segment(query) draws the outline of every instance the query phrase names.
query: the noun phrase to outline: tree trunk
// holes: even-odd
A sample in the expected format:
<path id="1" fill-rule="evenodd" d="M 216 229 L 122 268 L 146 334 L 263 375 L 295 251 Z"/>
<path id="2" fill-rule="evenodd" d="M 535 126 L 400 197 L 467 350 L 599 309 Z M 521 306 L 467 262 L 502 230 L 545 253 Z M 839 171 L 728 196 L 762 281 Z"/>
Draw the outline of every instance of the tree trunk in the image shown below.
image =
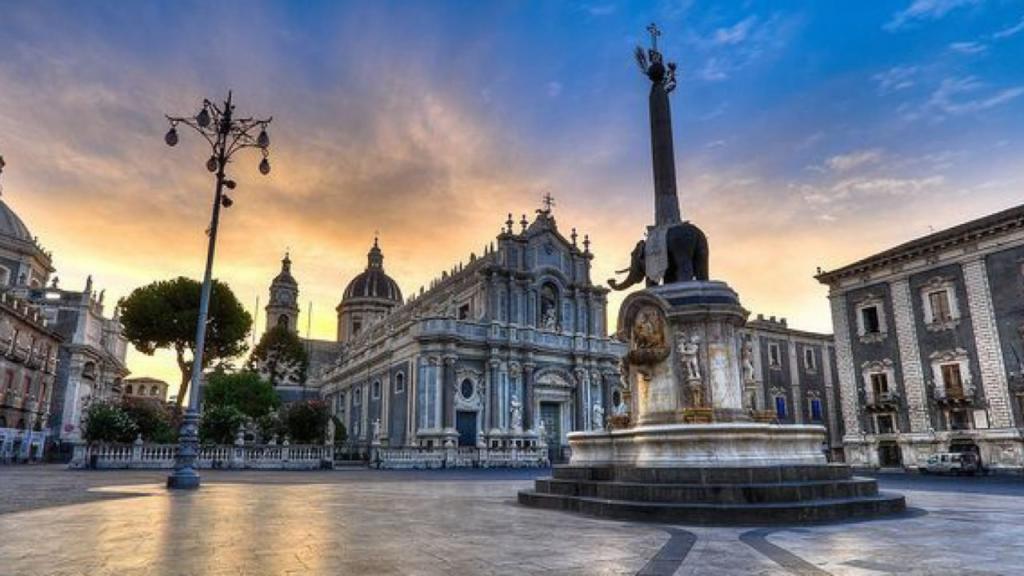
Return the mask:
<path id="1" fill-rule="evenodd" d="M 176 402 L 179 412 L 184 403 L 185 399 L 188 394 L 191 377 L 191 364 L 185 361 L 184 354 L 184 348 L 178 345 L 175 349 L 178 366 L 182 374 L 182 378 L 177 397 Z"/>

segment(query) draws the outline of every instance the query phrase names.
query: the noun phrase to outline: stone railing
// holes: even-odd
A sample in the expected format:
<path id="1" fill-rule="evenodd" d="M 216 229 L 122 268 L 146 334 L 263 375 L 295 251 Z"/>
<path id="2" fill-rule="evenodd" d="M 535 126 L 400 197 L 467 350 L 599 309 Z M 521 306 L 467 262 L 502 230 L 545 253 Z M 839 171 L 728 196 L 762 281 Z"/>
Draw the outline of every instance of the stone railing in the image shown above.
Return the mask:
<path id="1" fill-rule="evenodd" d="M 334 453 L 333 447 L 318 445 L 221 445 L 201 446 L 197 460 L 197 466 L 203 469 L 310 470 L 333 467 Z M 100 469 L 173 469 L 178 448 L 177 444 L 147 444 L 137 441 L 131 444 L 79 444 L 75 446 L 69 467 L 77 469 L 91 468 Z"/>
<path id="2" fill-rule="evenodd" d="M 379 447 L 371 449 L 370 464 L 374 467 L 384 469 L 429 469 L 452 468 L 482 468 L 501 467 L 524 468 L 544 467 L 549 465 L 548 451 L 546 447 L 530 448 L 506 448 L 502 449 L 467 447 L 423 448 L 401 448 Z"/>

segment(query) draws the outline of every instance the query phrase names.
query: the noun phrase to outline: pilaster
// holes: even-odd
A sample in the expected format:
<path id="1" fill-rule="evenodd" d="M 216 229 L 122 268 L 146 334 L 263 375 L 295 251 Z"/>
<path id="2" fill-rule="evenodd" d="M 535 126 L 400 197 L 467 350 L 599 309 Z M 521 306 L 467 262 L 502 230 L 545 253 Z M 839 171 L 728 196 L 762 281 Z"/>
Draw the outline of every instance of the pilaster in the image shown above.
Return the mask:
<path id="1" fill-rule="evenodd" d="M 860 422 L 856 372 L 853 363 L 850 328 L 847 315 L 847 300 L 845 294 L 833 294 L 829 295 L 834 331 L 837 370 L 841 397 L 841 408 L 846 436 L 860 436 L 863 432 Z"/>
<path id="2" fill-rule="evenodd" d="M 791 338 L 787 338 L 786 343 L 788 349 L 790 377 L 793 400 L 793 411 L 795 423 L 800 424 L 804 422 L 803 397 L 800 376 L 800 365 L 797 350 L 797 345 Z"/>
<path id="3" fill-rule="evenodd" d="M 895 329 L 900 358 L 903 388 L 907 402 L 911 431 L 915 433 L 926 433 L 929 428 L 929 416 L 928 401 L 924 381 L 924 377 L 908 278 L 901 278 L 890 283 Z"/>
<path id="4" fill-rule="evenodd" d="M 971 318 L 983 388 L 989 411 L 989 420 L 992 428 L 1007 428 L 1011 426 L 1012 420 L 1010 413 L 1008 386 L 1000 339 L 995 318 L 986 266 L 982 256 L 962 264 L 968 303 Z"/>

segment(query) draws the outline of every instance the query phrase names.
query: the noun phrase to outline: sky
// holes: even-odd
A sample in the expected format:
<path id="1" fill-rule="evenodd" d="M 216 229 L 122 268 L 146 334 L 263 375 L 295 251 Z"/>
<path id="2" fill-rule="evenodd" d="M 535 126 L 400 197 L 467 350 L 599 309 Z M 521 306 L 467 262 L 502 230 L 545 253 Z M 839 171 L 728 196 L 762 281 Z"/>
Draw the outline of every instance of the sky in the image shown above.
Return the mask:
<path id="1" fill-rule="evenodd" d="M 812 278 L 818 266 L 829 270 L 916 237 L 1017 204 L 1024 173 L 1024 2 L 1017 0 L 538 2 L 273 2 L 0 1 L 0 153 L 6 158 L 2 196 L 53 254 L 62 288 L 83 286 L 89 273 L 106 293 L 108 307 L 139 285 L 180 275 L 201 278 L 213 182 L 204 165 L 210 151 L 197 135 L 183 132 L 177 148 L 165 146 L 166 115 L 194 115 L 203 98 L 222 99 L 233 89 L 240 115 L 271 116 L 271 175 L 258 174 L 259 154 L 239 154 L 228 171 L 240 184 L 222 221 L 215 270 L 249 309 L 266 304 L 268 286 L 288 249 L 300 290 L 302 333 L 312 304 L 311 337 L 334 339 L 336 306 L 349 279 L 363 269 L 375 233 L 379 233 L 387 271 L 408 295 L 495 238 L 508 214 L 533 214 L 545 192 L 555 196 L 558 226 L 589 234 L 595 255 L 593 279 L 602 281 L 627 264 L 629 252 L 654 217 L 646 81 L 633 60 L 633 46 L 649 43 L 644 27 L 657 21 L 663 54 L 679 66 L 679 86 L 671 96 L 682 215 L 705 229 L 711 244 L 711 277 L 728 281 L 751 312 L 786 317 L 792 327 L 831 333 L 827 289 Z M 132 350 L 127 361 L 134 374 L 179 380 L 171 355 L 145 356 Z M 610 324 L 623 295 L 611 295 Z"/>

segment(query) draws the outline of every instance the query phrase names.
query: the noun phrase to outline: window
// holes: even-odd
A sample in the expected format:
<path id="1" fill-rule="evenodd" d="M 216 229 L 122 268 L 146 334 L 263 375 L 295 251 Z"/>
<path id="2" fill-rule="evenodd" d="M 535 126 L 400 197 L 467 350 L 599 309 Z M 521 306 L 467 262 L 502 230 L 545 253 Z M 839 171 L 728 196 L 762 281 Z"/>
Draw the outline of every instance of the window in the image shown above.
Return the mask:
<path id="1" fill-rule="evenodd" d="M 968 413 L 966 410 L 951 410 L 949 413 L 949 425 L 951 430 L 967 430 L 971 429 L 970 421 Z"/>
<path id="2" fill-rule="evenodd" d="M 612 393 L 612 402 L 613 406 L 617 408 L 621 405 L 622 401 L 622 397 L 620 389 L 615 389 Z M 1023 399 L 1024 397 L 1018 397 Z"/>
<path id="3" fill-rule="evenodd" d="M 947 396 L 964 396 L 964 390 L 962 376 L 959 363 L 941 364 L 941 371 L 943 383 L 946 391 Z"/>
<path id="4" fill-rule="evenodd" d="M 405 380 L 404 373 L 400 372 L 395 376 L 395 385 L 394 390 L 396 394 L 400 394 L 405 392 Z"/>
<path id="5" fill-rule="evenodd" d="M 474 386 L 472 381 L 467 378 L 462 381 L 460 389 L 461 394 L 464 399 L 468 399 L 472 398 L 474 391 Z"/>
<path id="6" fill-rule="evenodd" d="M 781 368 L 781 351 L 780 347 L 778 343 L 769 343 L 768 346 L 769 366 L 772 368 Z"/>
<path id="7" fill-rule="evenodd" d="M 892 414 L 881 414 L 876 417 L 876 425 L 877 433 L 882 434 L 891 434 L 895 432 L 894 419 Z"/>
<path id="8" fill-rule="evenodd" d="M 375 381 L 372 385 L 372 399 L 379 399 L 381 394 L 381 385 L 380 381 Z"/>
<path id="9" fill-rule="evenodd" d="M 8 284 L 10 279 L 10 271 L 7 267 L 0 266 L 0 285 Z"/>
<path id="10" fill-rule="evenodd" d="M 362 324 L 360 319 L 352 319 L 352 335 L 354 336 L 358 334 L 361 330 Z"/>
<path id="11" fill-rule="evenodd" d="M 353 394 L 353 403 L 356 407 L 361 405 L 361 389 L 357 388 L 356 388 Z"/>
<path id="12" fill-rule="evenodd" d="M 128 384 L 125 389 L 125 393 L 128 395 L 132 395 L 133 393 L 133 386 L 130 384 Z"/>
<path id="13" fill-rule="evenodd" d="M 878 306 L 872 305 L 874 306 L 867 306 L 861 309 L 862 331 L 863 334 L 881 334 L 881 326 Z"/>
<path id="14" fill-rule="evenodd" d="M 781 420 L 786 418 L 786 401 L 785 397 L 781 396 L 775 396 L 775 405 L 777 418 Z"/>
<path id="15" fill-rule="evenodd" d="M 470 315 L 470 303 L 464 303 L 459 307 L 458 312 L 458 320 L 465 320 L 469 319 Z"/>
<path id="16" fill-rule="evenodd" d="M 874 397 L 877 399 L 882 395 L 888 393 L 888 375 L 883 372 L 881 373 L 874 373 L 870 375 L 870 380 Z"/>
<path id="17" fill-rule="evenodd" d="M 343 412 L 346 406 L 346 396 L 344 392 L 340 392 L 338 396 L 339 402 L 341 409 L 342 413 Z"/>
<path id="18" fill-rule="evenodd" d="M 935 291 L 928 292 L 928 300 L 931 310 L 932 316 L 932 320 L 936 322 L 947 322 L 953 320 L 948 291 L 944 289 Z"/>
<path id="19" fill-rule="evenodd" d="M 153 385 L 150 390 L 150 395 L 153 396 L 157 396 L 159 395 L 159 391 L 158 386 L 154 385 Z"/>
<path id="20" fill-rule="evenodd" d="M 815 422 L 822 422 L 822 409 L 821 400 L 817 398 L 812 398 L 810 404 L 811 416 L 811 420 Z"/>
<path id="21" fill-rule="evenodd" d="M 804 363 L 804 367 L 806 371 L 812 371 L 816 370 L 816 360 L 813 348 L 808 347 L 803 349 Z"/>
<path id="22" fill-rule="evenodd" d="M 278 317 L 277 322 L 277 327 L 289 327 L 289 317 L 283 314 Z"/>

